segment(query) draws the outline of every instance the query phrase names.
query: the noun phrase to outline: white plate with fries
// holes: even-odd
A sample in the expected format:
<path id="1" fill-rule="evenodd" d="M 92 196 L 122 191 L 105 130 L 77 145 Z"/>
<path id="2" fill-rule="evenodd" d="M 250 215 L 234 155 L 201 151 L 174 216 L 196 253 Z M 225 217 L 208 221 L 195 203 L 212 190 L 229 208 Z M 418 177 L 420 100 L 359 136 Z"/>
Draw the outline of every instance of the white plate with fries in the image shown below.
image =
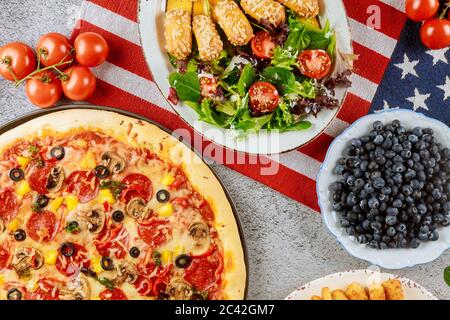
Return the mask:
<path id="1" fill-rule="evenodd" d="M 338 113 L 339 108 L 321 110 L 316 117 L 311 114 L 304 119 L 312 124 L 308 129 L 300 131 L 278 131 L 274 130 L 268 131 L 263 129 L 256 133 L 248 133 L 242 136 L 236 130 L 221 128 L 199 120 L 196 111 L 180 101 L 175 105 L 168 100 L 176 113 L 188 124 L 207 139 L 233 150 L 253 154 L 275 154 L 289 151 L 300 147 L 311 141 L 324 131 Z M 167 100 L 170 92 L 169 76 L 174 70 L 165 48 L 164 31 L 164 18 L 167 8 L 185 8 L 187 0 L 141 0 L 139 7 L 139 30 L 144 54 L 153 77 L 161 93 Z M 329 20 L 331 29 L 336 31 L 336 44 L 339 52 L 350 56 L 353 51 L 350 30 L 344 5 L 342 0 L 319 0 L 320 6 L 319 20 L 323 27 L 325 20 Z M 336 97 L 341 105 L 348 88 L 336 88 Z"/>
<path id="2" fill-rule="evenodd" d="M 414 281 L 388 273 L 382 273 L 376 270 L 364 269 L 335 273 L 313 281 L 297 289 L 288 296 L 285 300 L 438 300 L 430 292 Z"/>

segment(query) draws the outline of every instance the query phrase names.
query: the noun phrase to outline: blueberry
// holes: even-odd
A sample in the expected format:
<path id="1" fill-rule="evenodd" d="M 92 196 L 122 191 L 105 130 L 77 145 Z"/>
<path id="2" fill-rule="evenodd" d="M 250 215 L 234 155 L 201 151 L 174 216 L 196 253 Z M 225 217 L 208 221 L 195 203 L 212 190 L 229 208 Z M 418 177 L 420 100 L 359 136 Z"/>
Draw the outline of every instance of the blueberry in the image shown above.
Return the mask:
<path id="1" fill-rule="evenodd" d="M 409 150 L 402 150 L 400 153 L 400 155 L 404 158 L 409 159 L 411 156 L 411 151 Z"/>
<path id="2" fill-rule="evenodd" d="M 419 240 L 424 241 L 428 240 L 428 235 L 427 233 L 423 233 L 419 232 L 418 237 Z"/>
<path id="3" fill-rule="evenodd" d="M 417 211 L 418 209 L 419 213 L 423 215 L 424 214 L 427 212 L 427 208 L 426 205 L 425 205 L 421 203 L 422 204 L 418 204 L 417 207 Z"/>
<path id="4" fill-rule="evenodd" d="M 379 200 L 376 198 L 373 197 L 368 200 L 368 204 L 369 208 L 373 209 L 378 208 L 379 204 Z"/>
<path id="5" fill-rule="evenodd" d="M 376 145 L 380 145 L 384 142 L 384 138 L 383 136 L 379 134 L 380 135 L 378 135 L 374 138 L 373 143 Z"/>
<path id="6" fill-rule="evenodd" d="M 381 229 L 382 226 L 381 223 L 377 222 L 371 222 L 371 224 L 370 225 L 372 229 L 377 230 Z"/>
<path id="7" fill-rule="evenodd" d="M 397 173 L 401 173 L 405 171 L 405 167 L 402 163 L 398 162 L 395 162 L 392 167 L 392 170 Z"/>
<path id="8" fill-rule="evenodd" d="M 446 227 L 450 225 L 450 217 L 446 216 L 448 217 L 444 217 L 443 221 L 441 223 L 442 226 Z"/>
<path id="9" fill-rule="evenodd" d="M 396 234 L 396 229 L 392 226 L 391 226 L 386 230 L 386 234 L 391 237 L 395 236 Z"/>
<path id="10" fill-rule="evenodd" d="M 401 239 L 399 243 L 400 247 L 402 248 L 406 248 L 408 247 L 408 243 L 407 239 Z"/>
<path id="11" fill-rule="evenodd" d="M 381 131 L 383 128 L 383 123 L 380 121 L 375 121 L 373 124 L 373 129 L 377 131 Z"/>
<path id="12" fill-rule="evenodd" d="M 414 249 L 419 247 L 420 245 L 420 240 L 416 238 L 412 238 L 411 241 L 410 245 L 412 249 L 413 247 Z"/>
<path id="13" fill-rule="evenodd" d="M 374 188 L 380 190 L 378 189 L 382 189 L 385 185 L 385 182 L 383 178 L 379 177 L 378 177 L 373 180 L 373 184 L 372 184 Z"/>
<path id="14" fill-rule="evenodd" d="M 395 216 L 399 214 L 399 210 L 398 209 L 393 207 L 388 207 L 390 208 L 387 208 L 386 212 L 388 216 L 386 218 L 389 216 Z"/>
<path id="15" fill-rule="evenodd" d="M 396 129 L 396 133 L 399 135 L 404 135 L 406 133 L 406 129 L 404 127 L 400 126 Z"/>
<path id="16" fill-rule="evenodd" d="M 395 183 L 399 185 L 402 184 L 402 179 L 403 181 L 402 175 L 399 173 L 396 174 L 392 177 L 394 178 L 392 178 Z"/>
<path id="17" fill-rule="evenodd" d="M 403 186 L 402 187 L 402 193 L 406 196 L 408 196 L 412 194 L 413 192 L 413 188 L 409 185 L 405 185 Z"/>
<path id="18" fill-rule="evenodd" d="M 436 200 L 439 200 L 442 196 L 442 194 L 440 190 L 438 189 L 433 189 L 431 193 L 433 198 Z"/>
<path id="19" fill-rule="evenodd" d="M 415 143 L 419 140 L 418 136 L 414 134 L 410 134 L 409 136 L 408 134 L 408 141 L 412 142 L 410 143 Z"/>
<path id="20" fill-rule="evenodd" d="M 416 171 L 412 169 L 407 169 L 404 176 L 406 180 L 407 179 L 412 179 L 416 177 Z"/>
<path id="21" fill-rule="evenodd" d="M 363 221 L 362 224 L 363 229 L 368 230 L 370 229 L 370 221 L 366 219 L 366 220 Z"/>
<path id="22" fill-rule="evenodd" d="M 357 238 L 357 241 L 362 244 L 363 244 L 367 243 L 367 239 L 365 235 L 364 234 L 360 234 Z"/>
<path id="23" fill-rule="evenodd" d="M 430 233 L 428 239 L 432 241 L 437 241 L 439 238 L 439 233 L 436 231 L 434 231 Z"/>
<path id="24" fill-rule="evenodd" d="M 392 206 L 395 208 L 401 208 L 403 205 L 402 201 L 398 199 L 396 199 L 392 202 Z"/>
<path id="25" fill-rule="evenodd" d="M 394 151 L 390 150 L 389 150 L 385 152 L 385 157 L 390 159 L 395 157 L 396 153 Z"/>
<path id="26" fill-rule="evenodd" d="M 369 242 L 369 246 L 372 248 L 377 249 L 379 248 L 379 245 L 377 241 L 373 240 Z"/>
<path id="27" fill-rule="evenodd" d="M 387 243 L 391 241 L 391 237 L 387 235 L 383 235 L 381 239 L 382 242 Z"/>
<path id="28" fill-rule="evenodd" d="M 342 227 L 346 228 L 350 226 L 350 221 L 346 219 L 341 219 L 340 223 Z"/>
<path id="29" fill-rule="evenodd" d="M 401 152 L 403 150 L 403 146 L 401 144 L 397 143 L 392 146 L 392 151 L 396 152 L 397 153 Z"/>
<path id="30" fill-rule="evenodd" d="M 399 232 L 403 232 L 407 230 L 407 227 L 405 223 L 398 223 L 395 228 L 397 228 L 395 229 Z"/>
<path id="31" fill-rule="evenodd" d="M 387 225 L 392 226 L 396 224 L 397 222 L 397 217 L 394 215 L 388 215 L 385 217 L 385 221 Z"/>
<path id="32" fill-rule="evenodd" d="M 396 129 L 397 128 L 401 125 L 400 121 L 396 119 L 397 120 L 393 120 L 392 125 L 391 123 L 392 128 Z"/>
<path id="33" fill-rule="evenodd" d="M 418 137 L 422 136 L 422 128 L 419 127 L 415 127 L 412 131 L 414 135 Z"/>
<path id="34" fill-rule="evenodd" d="M 351 227 L 346 228 L 346 231 L 348 235 L 353 236 L 356 234 L 355 229 L 353 226 L 349 226 Z"/>
<path id="35" fill-rule="evenodd" d="M 424 233 L 428 233 L 430 230 L 428 226 L 429 225 L 422 225 L 419 230 L 419 232 Z"/>
<path id="36" fill-rule="evenodd" d="M 379 249 L 382 249 L 383 250 L 388 248 L 388 245 L 384 242 L 380 242 L 379 245 Z"/>

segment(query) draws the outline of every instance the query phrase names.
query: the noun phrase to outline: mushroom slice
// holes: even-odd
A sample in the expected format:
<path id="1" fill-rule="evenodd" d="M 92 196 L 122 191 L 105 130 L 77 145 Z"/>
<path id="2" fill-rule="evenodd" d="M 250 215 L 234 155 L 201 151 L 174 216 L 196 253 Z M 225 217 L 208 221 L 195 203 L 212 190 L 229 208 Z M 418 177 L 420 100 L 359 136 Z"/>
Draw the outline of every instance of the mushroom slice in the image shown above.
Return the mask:
<path id="1" fill-rule="evenodd" d="M 119 173 L 123 171 L 125 167 L 125 160 L 117 154 L 113 152 L 108 151 L 103 153 L 101 158 L 102 160 L 102 164 L 108 168 L 112 174 L 117 173 Z"/>
<path id="2" fill-rule="evenodd" d="M 89 232 L 94 233 L 98 233 L 103 229 L 105 222 L 106 219 L 104 211 L 97 209 L 95 209 L 86 214 L 86 220 Z"/>
<path id="3" fill-rule="evenodd" d="M 211 244 L 210 234 L 208 225 L 202 222 L 193 222 L 189 227 L 188 231 L 190 236 L 194 241 L 192 251 L 192 255 L 200 255 L 207 251 Z"/>
<path id="4" fill-rule="evenodd" d="M 0 234 L 4 232 L 6 228 L 4 220 L 1 218 L 0 219 Z"/>
<path id="5" fill-rule="evenodd" d="M 181 278 L 175 278 L 170 281 L 170 282 L 167 287 L 166 293 L 170 296 L 171 299 L 178 300 L 190 300 L 194 292 L 192 286 L 185 281 Z"/>
<path id="6" fill-rule="evenodd" d="M 43 266 L 44 260 L 41 253 L 37 249 L 33 248 L 21 248 L 15 252 L 12 259 L 11 266 L 13 268 L 20 278 L 25 278 L 31 276 L 31 270 L 37 270 Z"/>
<path id="7" fill-rule="evenodd" d="M 115 285 L 119 286 L 123 284 L 125 282 L 132 284 L 136 281 L 138 277 L 138 273 L 134 265 L 125 262 L 120 264 L 119 264 L 117 268 L 117 274 L 113 281 Z"/>
<path id="8" fill-rule="evenodd" d="M 151 213 L 151 209 L 147 207 L 147 205 L 145 201 L 141 198 L 136 197 L 130 200 L 126 207 L 126 214 L 135 219 L 143 219 L 147 218 L 150 214 Z"/>
<path id="9" fill-rule="evenodd" d="M 88 300 L 90 296 L 91 288 L 90 290 L 90 285 L 86 277 L 80 274 L 79 276 L 68 281 L 60 290 L 60 300 Z"/>
<path id="10" fill-rule="evenodd" d="M 57 166 L 56 166 L 51 169 L 51 170 L 48 176 L 47 181 L 46 187 L 48 191 L 52 193 L 57 192 L 60 190 L 63 184 L 65 179 L 65 175 L 64 171 L 61 167 Z"/>

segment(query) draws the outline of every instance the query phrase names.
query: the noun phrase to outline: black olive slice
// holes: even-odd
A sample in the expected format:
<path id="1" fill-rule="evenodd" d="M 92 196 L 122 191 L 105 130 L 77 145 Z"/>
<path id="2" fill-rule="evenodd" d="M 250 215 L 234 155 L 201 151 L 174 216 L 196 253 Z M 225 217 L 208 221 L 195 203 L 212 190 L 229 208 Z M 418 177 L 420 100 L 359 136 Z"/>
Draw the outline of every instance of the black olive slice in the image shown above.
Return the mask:
<path id="1" fill-rule="evenodd" d="M 132 247 L 129 252 L 130 256 L 134 258 L 137 258 L 140 254 L 140 250 L 136 247 Z"/>
<path id="2" fill-rule="evenodd" d="M 99 166 L 95 167 L 94 172 L 97 177 L 101 179 L 105 179 L 106 178 L 110 175 L 110 171 L 106 166 L 102 165 L 97 165 Z"/>
<path id="3" fill-rule="evenodd" d="M 192 298 L 191 296 L 191 300 L 205 300 L 205 297 L 202 295 L 198 293 L 193 293 Z"/>
<path id="4" fill-rule="evenodd" d="M 159 190 L 156 195 L 157 200 L 161 203 L 166 203 L 170 198 L 170 194 L 167 190 L 161 189 L 163 190 Z"/>
<path id="5" fill-rule="evenodd" d="M 47 206 L 49 202 L 49 198 L 45 195 L 39 195 L 36 200 L 36 205 L 41 209 Z"/>
<path id="6" fill-rule="evenodd" d="M 16 182 L 21 181 L 24 177 L 24 173 L 22 169 L 20 168 L 14 168 L 10 170 L 9 175 L 9 176 L 11 180 Z"/>
<path id="7" fill-rule="evenodd" d="M 180 254 L 182 255 L 177 256 L 175 260 L 175 265 L 179 268 L 187 268 L 190 264 L 192 260 L 192 259 L 189 255 L 185 254 Z"/>
<path id="8" fill-rule="evenodd" d="M 74 255 L 76 252 L 75 246 L 71 243 L 69 242 L 63 243 L 60 249 L 61 254 L 66 257 L 70 257 Z"/>
<path id="9" fill-rule="evenodd" d="M 97 275 L 98 274 L 94 271 L 88 268 L 84 267 L 83 266 L 80 270 L 82 273 L 89 277 L 91 277 L 95 278 Z"/>
<path id="10" fill-rule="evenodd" d="M 7 299 L 10 300 L 20 300 L 22 299 L 22 295 L 21 291 L 16 288 L 11 288 L 13 289 L 8 290 L 7 295 Z"/>
<path id="11" fill-rule="evenodd" d="M 14 233 L 14 237 L 16 241 L 24 241 L 26 238 L 26 232 L 22 229 L 17 229 Z"/>
<path id="12" fill-rule="evenodd" d="M 114 269 L 114 264 L 112 259 L 108 257 L 104 256 L 101 259 L 100 263 L 102 268 L 107 271 L 110 271 Z"/>
<path id="13" fill-rule="evenodd" d="M 124 213 L 122 211 L 118 210 L 117 210 L 115 211 L 114 211 L 112 215 L 112 219 L 116 222 L 120 223 L 121 222 L 124 220 Z"/>
<path id="14" fill-rule="evenodd" d="M 62 160 L 65 156 L 65 149 L 61 146 L 55 146 L 57 147 L 53 147 L 50 152 L 51 157 L 57 160 Z"/>

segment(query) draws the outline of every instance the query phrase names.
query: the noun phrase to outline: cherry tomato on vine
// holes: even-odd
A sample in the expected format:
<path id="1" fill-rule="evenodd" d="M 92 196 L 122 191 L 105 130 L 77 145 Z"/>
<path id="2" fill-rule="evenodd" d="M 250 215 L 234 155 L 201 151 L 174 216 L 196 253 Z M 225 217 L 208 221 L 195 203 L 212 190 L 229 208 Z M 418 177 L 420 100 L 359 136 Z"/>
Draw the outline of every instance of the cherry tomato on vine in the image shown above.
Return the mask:
<path id="1" fill-rule="evenodd" d="M 74 45 L 76 53 L 76 58 L 77 62 L 84 66 L 90 67 L 94 67 L 100 65 L 105 61 L 108 56 L 109 52 L 109 46 L 105 39 L 100 35 L 96 33 L 92 32 L 85 32 L 87 33 L 82 33 L 75 38 Z"/>
<path id="2" fill-rule="evenodd" d="M 276 87 L 268 82 L 259 81 L 255 83 L 250 87 L 249 92 L 250 101 L 249 104 L 253 114 L 261 114 L 273 112 L 278 106 L 280 101 L 280 97 Z"/>
<path id="3" fill-rule="evenodd" d="M 20 80 L 24 78 L 36 69 L 36 62 L 34 52 L 32 48 L 25 44 L 20 42 L 13 42 L 0 47 L 0 75 L 7 80 L 11 81 Z"/>
<path id="4" fill-rule="evenodd" d="M 52 106 L 56 104 L 59 100 L 62 94 L 62 89 L 61 82 L 52 72 L 47 70 L 48 71 L 43 71 L 36 74 L 26 81 L 25 91 L 31 103 L 41 108 L 47 108 Z"/>
<path id="5" fill-rule="evenodd" d="M 57 33 L 49 33 L 40 37 L 36 48 L 40 59 L 40 63 L 44 66 L 48 66 L 53 65 L 64 62 L 70 61 L 72 57 L 71 54 L 71 50 L 72 48 L 70 42 L 64 35 Z"/>
<path id="6" fill-rule="evenodd" d="M 406 0 L 405 9 L 408 18 L 416 22 L 426 20 L 431 18 L 435 16 L 438 10 L 440 5 L 439 0 Z"/>
<path id="7" fill-rule="evenodd" d="M 450 21 L 446 19 L 435 18 L 426 21 L 422 26 L 420 32 L 421 39 L 423 44 L 427 47 L 431 49 L 441 49 L 450 46 Z"/>
<path id="8" fill-rule="evenodd" d="M 268 32 L 264 31 L 259 31 L 252 40 L 251 43 L 251 47 L 254 54 L 256 56 L 261 59 L 270 59 L 273 55 L 273 50 L 276 46 L 276 45 L 272 37 Z"/>
<path id="9" fill-rule="evenodd" d="M 65 70 L 66 78 L 62 78 L 62 88 L 65 96 L 72 100 L 77 101 L 85 100 L 92 96 L 95 90 L 96 86 L 96 79 L 94 75 L 88 67 L 76 65 Z"/>
<path id="10" fill-rule="evenodd" d="M 298 58 L 299 68 L 301 73 L 306 76 L 315 79 L 321 79 L 328 75 L 331 69 L 332 62 L 329 54 L 323 50 L 316 49 L 312 50 L 306 50 L 301 53 Z"/>

